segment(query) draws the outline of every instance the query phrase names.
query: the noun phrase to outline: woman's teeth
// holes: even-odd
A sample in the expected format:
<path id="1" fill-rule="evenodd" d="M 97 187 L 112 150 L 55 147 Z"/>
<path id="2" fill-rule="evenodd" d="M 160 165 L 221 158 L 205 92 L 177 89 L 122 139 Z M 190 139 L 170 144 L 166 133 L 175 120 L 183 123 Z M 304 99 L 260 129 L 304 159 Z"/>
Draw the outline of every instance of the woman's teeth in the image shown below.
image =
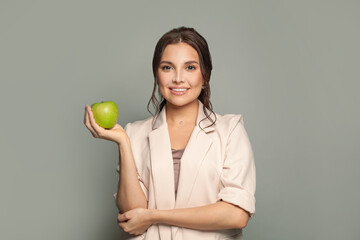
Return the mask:
<path id="1" fill-rule="evenodd" d="M 186 89 L 177 89 L 173 88 L 170 90 L 181 92 L 188 90 Z"/>

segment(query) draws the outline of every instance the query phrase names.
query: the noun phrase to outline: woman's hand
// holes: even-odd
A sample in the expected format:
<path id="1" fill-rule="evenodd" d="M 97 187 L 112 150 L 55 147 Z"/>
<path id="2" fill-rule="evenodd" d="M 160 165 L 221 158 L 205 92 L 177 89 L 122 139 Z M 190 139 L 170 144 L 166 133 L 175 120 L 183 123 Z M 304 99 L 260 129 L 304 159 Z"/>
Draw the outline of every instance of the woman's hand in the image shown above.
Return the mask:
<path id="1" fill-rule="evenodd" d="M 119 213 L 118 216 L 117 221 L 118 219 L 118 224 L 124 231 L 133 235 L 139 235 L 144 233 L 152 224 L 151 210 L 142 208 L 137 208 L 132 210 L 131 210 L 122 214 Z"/>
<path id="2" fill-rule="evenodd" d="M 96 122 L 94 118 L 93 113 L 90 106 L 86 105 L 85 109 L 84 122 L 85 125 L 90 131 L 95 138 L 100 138 L 112 141 L 118 144 L 118 145 L 127 138 L 127 135 L 125 131 L 120 125 L 116 123 L 114 127 L 110 129 L 105 129 L 99 126 Z"/>

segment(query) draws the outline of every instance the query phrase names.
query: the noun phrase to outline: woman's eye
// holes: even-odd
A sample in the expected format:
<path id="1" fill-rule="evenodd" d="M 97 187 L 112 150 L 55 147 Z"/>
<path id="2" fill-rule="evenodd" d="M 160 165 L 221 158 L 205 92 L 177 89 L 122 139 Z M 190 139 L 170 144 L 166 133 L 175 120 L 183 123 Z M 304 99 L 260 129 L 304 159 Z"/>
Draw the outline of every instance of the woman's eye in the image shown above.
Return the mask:
<path id="1" fill-rule="evenodd" d="M 172 68 L 169 66 L 162 66 L 161 69 L 164 70 L 170 70 Z"/>
<path id="2" fill-rule="evenodd" d="M 196 69 L 195 66 L 193 66 L 191 65 L 186 68 L 189 70 L 195 70 Z"/>

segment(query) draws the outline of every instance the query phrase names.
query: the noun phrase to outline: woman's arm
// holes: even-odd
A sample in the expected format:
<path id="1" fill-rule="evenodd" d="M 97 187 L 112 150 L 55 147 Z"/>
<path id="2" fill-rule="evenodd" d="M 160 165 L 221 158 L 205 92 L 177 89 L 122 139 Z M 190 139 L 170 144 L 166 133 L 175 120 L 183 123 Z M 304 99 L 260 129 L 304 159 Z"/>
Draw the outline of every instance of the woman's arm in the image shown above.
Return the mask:
<path id="1" fill-rule="evenodd" d="M 130 141 L 128 136 L 124 129 L 117 123 L 113 128 L 109 129 L 105 129 L 99 126 L 95 121 L 93 114 L 89 105 L 87 105 L 85 109 L 84 123 L 89 130 L 95 138 L 100 138 L 112 141 L 116 143 L 119 148 L 119 179 L 118 190 L 116 199 L 116 203 L 120 213 L 128 211 L 135 208 L 147 208 L 147 201 L 138 179 L 132 151 Z"/>
<path id="2" fill-rule="evenodd" d="M 167 224 L 170 225 L 201 230 L 217 230 L 221 229 L 244 228 L 247 224 L 249 218 L 249 214 L 244 210 L 236 206 L 226 202 L 220 201 L 215 203 L 199 207 L 178 209 L 166 210 L 160 210 L 152 212 L 153 219 L 153 223 Z"/>
<path id="3" fill-rule="evenodd" d="M 199 207 L 165 210 L 159 210 L 137 209 L 132 210 L 123 214 L 119 214 L 118 217 L 119 226 L 125 231 L 132 234 L 136 235 L 144 233 L 151 224 L 164 224 L 188 228 L 200 230 L 216 230 L 223 229 L 244 228 L 247 224 L 249 217 L 248 212 L 239 207 L 223 201 L 220 201 L 215 203 Z"/>
<path id="4" fill-rule="evenodd" d="M 128 137 L 119 145 L 119 153 L 120 157 L 119 162 L 119 176 L 118 191 L 116 197 L 116 203 L 120 213 L 123 213 L 132 209 L 139 208 L 147 208 L 147 201 L 144 193 L 140 185 L 137 175 L 136 167 L 134 161 L 130 141 Z"/>

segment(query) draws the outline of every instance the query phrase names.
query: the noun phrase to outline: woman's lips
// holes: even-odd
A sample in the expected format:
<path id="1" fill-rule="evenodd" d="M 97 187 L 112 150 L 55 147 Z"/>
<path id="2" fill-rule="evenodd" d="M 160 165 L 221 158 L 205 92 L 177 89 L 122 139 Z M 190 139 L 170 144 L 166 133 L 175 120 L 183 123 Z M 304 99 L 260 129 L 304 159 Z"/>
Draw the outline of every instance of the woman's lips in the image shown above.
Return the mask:
<path id="1" fill-rule="evenodd" d="M 187 93 L 189 89 L 187 88 L 170 88 L 170 92 L 175 95 L 183 95 Z"/>

